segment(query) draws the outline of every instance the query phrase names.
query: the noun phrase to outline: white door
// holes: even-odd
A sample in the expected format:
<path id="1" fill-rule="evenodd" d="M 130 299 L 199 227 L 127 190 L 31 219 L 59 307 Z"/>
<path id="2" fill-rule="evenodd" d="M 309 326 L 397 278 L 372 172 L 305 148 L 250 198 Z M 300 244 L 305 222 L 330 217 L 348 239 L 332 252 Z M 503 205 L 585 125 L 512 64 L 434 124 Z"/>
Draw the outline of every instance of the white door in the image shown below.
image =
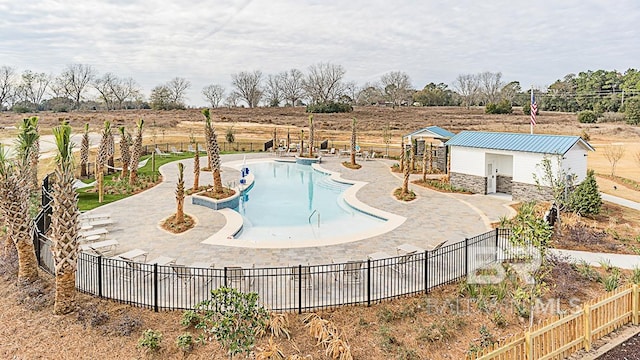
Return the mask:
<path id="1" fill-rule="evenodd" d="M 488 194 L 497 192 L 496 191 L 496 175 L 494 169 L 494 164 L 491 162 L 487 164 L 487 192 Z"/>

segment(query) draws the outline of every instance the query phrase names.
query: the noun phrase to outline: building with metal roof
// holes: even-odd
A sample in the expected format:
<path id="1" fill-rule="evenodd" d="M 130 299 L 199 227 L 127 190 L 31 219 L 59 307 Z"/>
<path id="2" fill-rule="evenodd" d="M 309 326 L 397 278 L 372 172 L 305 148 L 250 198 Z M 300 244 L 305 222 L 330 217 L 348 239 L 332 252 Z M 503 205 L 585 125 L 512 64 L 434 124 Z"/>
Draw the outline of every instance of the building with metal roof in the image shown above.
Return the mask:
<path id="1" fill-rule="evenodd" d="M 502 193 L 511 194 L 514 200 L 551 200 L 551 192 L 547 184 L 540 183 L 544 177 L 542 165 L 544 159 L 548 158 L 552 167 L 552 174 L 569 174 L 577 185 L 586 177 L 588 152 L 595 150 L 589 143 L 577 136 L 463 131 L 446 142 L 450 155 L 450 181 L 453 186 L 461 187 L 481 194 Z"/>
<path id="2" fill-rule="evenodd" d="M 405 135 L 403 137 L 405 140 L 410 139 L 417 139 L 430 138 L 440 140 L 448 140 L 456 135 L 455 134 L 437 126 L 429 126 Z"/>

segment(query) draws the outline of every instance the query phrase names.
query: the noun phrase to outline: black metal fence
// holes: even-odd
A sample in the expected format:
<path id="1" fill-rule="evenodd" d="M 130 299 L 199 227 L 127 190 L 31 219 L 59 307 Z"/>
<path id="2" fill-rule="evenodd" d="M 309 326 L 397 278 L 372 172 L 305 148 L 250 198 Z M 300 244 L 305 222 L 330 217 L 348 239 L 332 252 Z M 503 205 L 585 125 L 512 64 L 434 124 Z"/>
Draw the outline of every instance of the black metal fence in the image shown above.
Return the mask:
<path id="1" fill-rule="evenodd" d="M 480 269 L 514 255 L 522 256 L 509 240 L 511 234 L 508 229 L 496 229 L 434 250 L 384 258 L 316 265 L 301 265 L 284 267 L 248 268 L 233 267 L 217 268 L 202 268 L 141 263 L 79 252 L 76 277 L 76 286 L 79 291 L 137 306 L 151 308 L 157 311 L 164 309 L 191 309 L 201 301 L 209 298 L 210 291 L 222 286 L 233 287 L 243 292 L 258 292 L 262 304 L 275 311 L 307 311 L 359 304 L 369 305 L 385 300 L 429 291 L 440 286 L 459 281 Z M 50 273 L 54 274 L 54 262 L 51 249 L 52 243 L 46 235 L 50 223 L 51 209 L 50 182 L 48 176 L 43 183 L 43 209 L 37 216 L 34 241 L 38 262 L 41 268 Z"/>
<path id="2" fill-rule="evenodd" d="M 497 229 L 435 250 L 375 260 L 354 261 L 317 265 L 301 265 L 290 267 L 246 268 L 233 267 L 217 268 L 195 268 L 178 265 L 164 265 L 140 263 L 114 258 L 107 258 L 86 253 L 79 253 L 76 280 L 78 290 L 98 296 L 137 306 L 152 308 L 156 311 L 163 309 L 189 309 L 209 297 L 210 291 L 221 286 L 233 287 L 243 292 L 258 292 L 262 304 L 275 311 L 295 311 L 300 312 L 356 304 L 370 305 L 379 301 L 420 293 L 427 293 L 434 288 L 461 280 L 471 272 L 498 259 L 501 249 L 509 248 L 509 230 Z M 37 247 L 39 264 L 51 274 L 54 268 L 50 242 L 43 234 L 38 235 Z M 489 248 L 491 256 L 487 256 Z"/>

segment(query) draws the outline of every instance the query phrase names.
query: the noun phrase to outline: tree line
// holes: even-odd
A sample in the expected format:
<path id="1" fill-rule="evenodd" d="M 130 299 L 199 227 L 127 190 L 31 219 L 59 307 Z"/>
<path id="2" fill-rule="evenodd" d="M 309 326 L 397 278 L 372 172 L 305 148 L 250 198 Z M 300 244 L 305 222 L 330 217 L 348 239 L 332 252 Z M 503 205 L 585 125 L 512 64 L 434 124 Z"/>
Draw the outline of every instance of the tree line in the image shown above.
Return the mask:
<path id="1" fill-rule="evenodd" d="M 212 108 L 219 107 L 295 106 L 334 103 L 364 106 L 370 105 L 403 106 L 483 106 L 500 104 L 529 108 L 530 89 L 523 90 L 519 81 L 505 81 L 501 72 L 485 72 L 474 74 L 460 74 L 449 84 L 432 82 L 417 90 L 406 72 L 392 71 L 382 75 L 378 81 L 358 84 L 345 78 L 346 70 L 342 65 L 321 62 L 309 66 L 305 72 L 294 68 L 274 74 L 263 74 L 261 70 L 245 71 L 231 74 L 231 87 L 227 89 L 219 84 L 209 84 L 201 90 L 202 99 Z M 20 73 L 10 66 L 0 66 L 0 109 L 27 112 L 44 110 L 65 111 L 76 109 L 100 109 L 107 110 L 141 108 L 150 108 L 163 110 L 187 108 L 187 91 L 193 86 L 189 80 L 177 77 L 153 87 L 147 98 L 135 79 L 120 77 L 110 72 L 100 75 L 92 65 L 70 64 L 65 67 L 58 76 L 26 70 Z M 635 102 L 640 92 L 640 70 L 629 69 L 624 72 L 601 70 L 568 74 L 545 88 L 534 90 L 539 110 L 576 112 L 584 110 L 591 110 L 598 113 L 623 111 L 625 102 Z"/>

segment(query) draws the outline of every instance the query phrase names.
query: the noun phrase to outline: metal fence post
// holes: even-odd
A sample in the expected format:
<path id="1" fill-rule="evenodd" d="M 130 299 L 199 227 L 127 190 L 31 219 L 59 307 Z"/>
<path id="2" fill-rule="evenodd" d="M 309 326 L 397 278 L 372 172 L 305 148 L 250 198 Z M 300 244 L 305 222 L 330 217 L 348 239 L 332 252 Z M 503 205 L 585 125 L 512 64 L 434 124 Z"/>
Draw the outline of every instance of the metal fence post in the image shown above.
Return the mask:
<path id="1" fill-rule="evenodd" d="M 468 255 L 469 249 L 469 239 L 465 237 L 465 262 L 464 266 L 465 270 L 465 277 L 468 277 L 468 271 L 469 253 Z"/>
<path id="2" fill-rule="evenodd" d="M 302 312 L 302 267 L 301 263 L 298 267 L 298 298 L 299 296 L 298 303 L 298 311 L 300 315 Z"/>
<path id="3" fill-rule="evenodd" d="M 495 231 L 495 257 L 494 261 L 497 261 L 498 259 L 499 238 L 499 228 L 496 228 Z"/>
<path id="4" fill-rule="evenodd" d="M 158 312 L 159 311 L 158 302 L 158 290 L 159 292 L 158 285 L 158 264 L 154 262 L 153 267 L 153 280 L 154 288 L 153 286 L 154 296 L 154 312 Z"/>
<path id="5" fill-rule="evenodd" d="M 99 255 L 97 259 L 98 269 L 98 292 L 98 296 L 101 297 L 103 296 L 102 285 L 102 275 L 103 271 L 102 266 L 102 255 Z"/>
<path id="6" fill-rule="evenodd" d="M 224 270 L 224 286 L 227 287 L 228 287 L 227 269 L 227 268 L 225 265 Z"/>
<path id="7" fill-rule="evenodd" d="M 371 259 L 367 259 L 367 306 L 371 306 Z"/>
<path id="8" fill-rule="evenodd" d="M 427 250 L 425 250 L 424 255 L 425 260 L 424 261 L 424 276 L 425 290 L 425 294 L 428 294 L 429 289 L 428 282 L 428 261 L 429 251 Z"/>

